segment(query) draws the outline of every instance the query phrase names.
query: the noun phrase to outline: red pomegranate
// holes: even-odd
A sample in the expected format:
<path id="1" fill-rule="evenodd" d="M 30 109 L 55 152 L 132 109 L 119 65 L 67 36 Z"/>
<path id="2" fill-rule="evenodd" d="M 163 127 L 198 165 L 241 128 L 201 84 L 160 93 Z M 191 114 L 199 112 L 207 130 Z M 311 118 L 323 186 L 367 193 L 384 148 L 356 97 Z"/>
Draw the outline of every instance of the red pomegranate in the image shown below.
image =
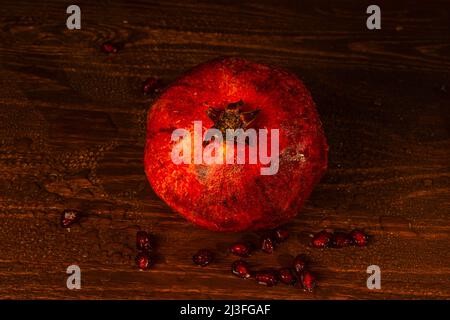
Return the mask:
<path id="1" fill-rule="evenodd" d="M 156 194 L 175 210 L 197 225 L 216 231 L 236 231 L 274 228 L 295 217 L 326 169 L 328 148 L 320 120 L 310 93 L 299 79 L 291 73 L 280 68 L 251 62 L 240 58 L 225 58 L 208 62 L 196 67 L 170 85 L 154 103 L 148 114 L 145 156 L 145 169 L 148 179 Z M 209 139 L 203 135 L 211 128 L 216 130 L 216 135 Z M 175 129 L 181 129 L 190 135 L 174 136 Z M 245 153 L 244 162 L 239 162 L 239 145 Z M 236 136 L 230 138 L 226 133 L 232 129 L 237 130 Z M 254 132 L 253 140 L 242 133 Z M 207 160 L 208 151 L 210 156 L 217 156 L 213 162 Z M 257 155 L 257 162 L 249 160 L 251 155 Z M 173 161 L 178 151 L 182 160 Z"/>

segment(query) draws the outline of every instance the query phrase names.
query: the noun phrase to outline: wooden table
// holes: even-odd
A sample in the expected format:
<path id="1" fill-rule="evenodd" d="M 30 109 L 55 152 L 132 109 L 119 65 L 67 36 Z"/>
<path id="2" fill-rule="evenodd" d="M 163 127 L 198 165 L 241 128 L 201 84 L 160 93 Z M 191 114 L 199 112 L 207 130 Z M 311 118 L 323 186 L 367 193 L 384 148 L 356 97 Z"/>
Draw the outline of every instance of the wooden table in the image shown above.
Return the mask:
<path id="1" fill-rule="evenodd" d="M 250 299 L 333 299 L 450 298 L 450 6 L 448 1 L 378 1 L 382 11 L 382 29 L 371 31 L 366 28 L 366 8 L 370 3 L 351 1 L 258 1 L 242 3 L 238 1 L 199 2 L 101 1 L 78 1 L 82 14 L 82 30 L 66 30 L 66 1 L 33 1 L 3 0 L 0 6 L 0 298 L 127 299 Z M 153 99 L 141 93 L 141 83 L 147 76 L 155 76 L 168 83 L 194 65 L 222 55 L 238 55 L 255 61 L 280 65 L 299 75 L 311 90 L 323 122 L 330 147 L 329 170 L 295 220 L 288 226 L 292 237 L 272 255 L 257 253 L 248 260 L 260 268 L 285 264 L 297 253 L 306 253 L 320 278 L 317 290 L 312 294 L 281 285 L 269 288 L 233 277 L 228 269 L 233 258 L 226 253 L 227 245 L 240 238 L 256 238 L 252 233 L 224 234 L 198 229 L 187 222 L 156 197 L 146 180 L 143 169 L 146 113 Z M 374 237 L 368 247 L 320 250 L 308 248 L 309 234 L 325 228 L 350 229 L 355 227 L 364 228 Z M 135 233 L 140 229 L 154 233 L 158 242 L 158 260 L 153 270 L 141 273 L 134 267 Z M 58 226 L 60 213 L 67 208 L 82 209 L 88 216 L 69 231 Z M 216 251 L 217 262 L 205 268 L 193 266 L 191 255 L 202 246 Z M 68 290 L 66 268 L 72 264 L 80 265 L 82 275 L 82 290 Z M 374 264 L 380 266 L 382 274 L 382 290 L 367 290 L 367 267 Z M 109 56 L 100 51 L 100 45 L 109 39 L 125 45 L 118 54 Z"/>

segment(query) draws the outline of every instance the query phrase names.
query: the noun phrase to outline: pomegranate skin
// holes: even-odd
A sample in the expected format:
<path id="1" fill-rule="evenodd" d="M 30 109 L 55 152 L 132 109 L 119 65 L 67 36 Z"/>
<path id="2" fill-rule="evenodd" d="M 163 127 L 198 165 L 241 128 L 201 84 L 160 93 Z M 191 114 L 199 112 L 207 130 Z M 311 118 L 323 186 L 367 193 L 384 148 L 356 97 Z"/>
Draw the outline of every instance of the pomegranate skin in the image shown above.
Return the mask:
<path id="1" fill-rule="evenodd" d="M 310 93 L 299 79 L 291 73 L 280 68 L 251 62 L 240 58 L 225 58 L 211 61 L 197 66 L 171 84 L 153 104 L 148 114 L 144 164 L 147 177 L 155 193 L 173 209 L 198 226 L 217 231 L 236 231 L 270 229 L 276 228 L 296 216 L 315 185 L 326 171 L 328 148 L 320 120 Z M 228 104 L 243 100 L 243 111 L 260 110 L 251 127 L 255 129 L 279 129 L 279 169 L 275 175 L 261 175 L 260 169 L 270 166 L 262 163 L 251 164 L 207 164 L 175 164 L 171 157 L 174 142 L 170 140 L 174 129 L 185 129 L 193 133 L 193 121 L 202 121 L 203 133 L 215 124 L 208 116 L 206 111 L 211 107 L 224 111 Z"/>

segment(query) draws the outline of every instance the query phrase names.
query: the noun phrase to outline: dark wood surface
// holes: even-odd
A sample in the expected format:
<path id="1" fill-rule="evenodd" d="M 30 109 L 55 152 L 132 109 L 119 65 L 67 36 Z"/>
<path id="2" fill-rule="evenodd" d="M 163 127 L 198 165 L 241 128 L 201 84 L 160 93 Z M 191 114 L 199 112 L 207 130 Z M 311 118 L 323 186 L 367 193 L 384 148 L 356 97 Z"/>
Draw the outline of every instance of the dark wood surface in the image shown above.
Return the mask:
<path id="1" fill-rule="evenodd" d="M 203 298 L 331 299 L 450 298 L 450 21 L 448 1 L 382 1 L 382 31 L 368 31 L 365 25 L 367 1 L 253 1 L 180 2 L 120 1 L 78 1 L 82 11 L 82 30 L 70 31 L 65 28 L 66 8 L 71 2 L 2 0 L 0 6 L 0 298 L 124 299 Z M 330 147 L 329 170 L 297 217 L 288 227 L 292 238 L 271 256 L 259 252 L 248 260 L 258 267 L 285 265 L 291 256 L 301 252 L 310 256 L 312 267 L 320 276 L 319 286 L 313 294 L 280 285 L 271 289 L 234 278 L 228 270 L 233 258 L 226 253 L 227 245 L 242 237 L 255 238 L 251 233 L 225 234 L 198 229 L 173 212 L 154 194 L 146 180 L 142 165 L 145 134 L 145 117 L 153 98 L 141 94 L 141 83 L 147 76 L 156 76 L 168 83 L 196 64 L 224 55 L 238 55 L 255 61 L 280 65 L 298 74 L 311 90 L 323 122 Z M 348 248 L 337 250 L 313 250 L 307 246 L 309 234 L 326 227 L 349 229 L 356 227 L 365 228 L 374 238 L 367 248 Z M 140 272 L 134 267 L 134 236 L 138 229 L 151 231 L 158 239 L 158 261 L 152 271 Z M 59 227 L 59 215 L 65 208 L 78 208 L 89 215 L 69 231 Z M 216 251 L 217 262 L 204 269 L 192 265 L 191 255 L 202 246 Z M 79 265 L 82 272 L 82 290 L 72 292 L 66 288 L 66 267 L 71 264 Z M 366 289 L 366 267 L 373 264 L 379 265 L 382 272 L 382 290 Z M 107 56 L 98 48 L 106 40 L 122 42 L 125 46 L 117 55 Z"/>

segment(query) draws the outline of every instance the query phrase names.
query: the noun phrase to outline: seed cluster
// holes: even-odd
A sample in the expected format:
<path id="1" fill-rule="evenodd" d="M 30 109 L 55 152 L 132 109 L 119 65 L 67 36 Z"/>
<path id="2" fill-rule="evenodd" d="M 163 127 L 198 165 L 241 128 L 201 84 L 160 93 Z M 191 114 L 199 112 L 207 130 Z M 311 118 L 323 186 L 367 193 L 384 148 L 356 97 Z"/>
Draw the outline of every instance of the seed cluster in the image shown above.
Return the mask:
<path id="1" fill-rule="evenodd" d="M 264 234 L 263 235 L 260 240 L 260 247 L 262 251 L 269 254 L 273 253 L 277 245 L 285 241 L 289 238 L 289 233 L 286 229 L 282 228 L 279 228 Z"/>
<path id="2" fill-rule="evenodd" d="M 312 292 L 316 286 L 317 280 L 317 276 L 310 269 L 305 255 L 299 254 L 294 258 L 290 267 L 277 270 L 272 269 L 262 270 L 252 270 L 248 262 L 242 259 L 234 261 L 231 266 L 231 273 L 239 278 L 246 279 L 253 278 L 257 283 L 271 287 L 276 285 L 280 282 L 286 285 L 302 289 L 308 292 Z M 341 248 L 349 246 L 366 246 L 369 238 L 367 234 L 360 230 L 356 229 L 348 233 L 340 231 L 332 232 L 323 230 L 313 235 L 311 245 L 315 248 Z M 265 233 L 260 237 L 260 244 L 259 249 L 263 252 L 270 254 L 274 252 L 280 243 L 286 241 L 289 237 L 289 232 L 283 228 L 278 229 Z M 230 246 L 229 252 L 241 258 L 247 258 L 254 252 L 252 244 L 241 242 L 236 242 Z M 208 250 L 202 248 L 193 258 L 194 263 L 203 266 L 208 265 L 212 260 L 213 254 Z"/>
<path id="3" fill-rule="evenodd" d="M 138 231 L 136 234 L 136 247 L 139 251 L 135 259 L 136 264 L 140 270 L 146 270 L 150 269 L 153 264 L 153 259 L 151 255 L 153 251 L 154 247 L 151 237 L 146 231 Z"/>
<path id="4" fill-rule="evenodd" d="M 314 274 L 307 269 L 306 259 L 304 255 L 299 255 L 293 259 L 292 267 L 275 270 L 271 269 L 265 270 L 252 270 L 247 262 L 241 259 L 233 262 L 231 266 L 231 270 L 232 274 L 239 278 L 246 279 L 253 278 L 257 283 L 271 287 L 276 285 L 280 282 L 287 285 L 302 288 L 306 291 L 312 291 L 315 286 L 316 278 Z M 285 228 L 280 228 L 264 234 L 260 237 L 260 250 L 268 254 L 273 253 L 278 245 L 282 242 L 286 241 L 289 237 L 289 233 Z M 241 242 L 237 242 L 230 246 L 229 251 L 233 254 L 240 257 L 249 257 L 253 250 L 251 244 Z"/>
<path id="5" fill-rule="evenodd" d="M 312 292 L 316 285 L 316 275 L 310 271 L 308 267 L 307 258 L 303 255 L 298 255 L 293 259 L 291 267 L 277 270 L 252 270 L 247 262 L 241 259 L 233 262 L 231 266 L 231 270 L 232 274 L 239 278 L 246 279 L 253 278 L 258 283 L 269 287 L 274 286 L 279 282 L 291 286 L 298 288 L 303 288 L 305 291 Z M 363 230 L 355 229 L 350 232 L 345 232 L 339 231 L 331 232 L 323 230 L 313 235 L 311 241 L 311 246 L 315 248 L 341 248 L 351 246 L 363 247 L 368 245 L 369 237 Z M 136 234 L 136 246 L 138 253 L 135 259 L 136 264 L 140 270 L 146 270 L 150 269 L 154 262 L 152 255 L 154 248 L 154 243 L 149 234 L 145 231 L 138 231 Z M 289 232 L 283 228 L 278 229 L 265 233 L 260 237 L 260 250 L 268 254 L 273 253 L 278 245 L 289 238 Z M 74 209 L 67 209 L 62 212 L 60 219 L 60 223 L 63 228 L 68 228 L 79 221 L 82 216 L 82 212 Z M 242 258 L 246 258 L 250 256 L 254 250 L 254 245 L 244 242 L 236 242 L 230 246 L 229 251 L 232 254 Z M 213 262 L 214 258 L 214 254 L 208 249 L 201 249 L 192 257 L 194 264 L 204 267 Z"/>
<path id="6" fill-rule="evenodd" d="M 307 264 L 304 255 L 299 255 L 293 260 L 291 268 L 282 268 L 278 270 L 262 270 L 252 271 L 247 262 L 243 260 L 238 260 L 233 262 L 231 268 L 232 274 L 242 279 L 254 278 L 257 283 L 270 287 L 275 286 L 279 282 L 289 286 L 293 286 L 297 288 L 301 288 L 306 291 L 312 292 L 316 285 L 316 276 L 307 268 Z"/>
<path id="7" fill-rule="evenodd" d="M 355 229 L 348 233 L 340 231 L 335 232 L 331 232 L 323 230 L 313 235 L 311 241 L 311 246 L 315 248 L 341 248 L 351 246 L 357 246 L 362 247 L 367 246 L 369 239 L 368 235 L 361 230 Z"/>

